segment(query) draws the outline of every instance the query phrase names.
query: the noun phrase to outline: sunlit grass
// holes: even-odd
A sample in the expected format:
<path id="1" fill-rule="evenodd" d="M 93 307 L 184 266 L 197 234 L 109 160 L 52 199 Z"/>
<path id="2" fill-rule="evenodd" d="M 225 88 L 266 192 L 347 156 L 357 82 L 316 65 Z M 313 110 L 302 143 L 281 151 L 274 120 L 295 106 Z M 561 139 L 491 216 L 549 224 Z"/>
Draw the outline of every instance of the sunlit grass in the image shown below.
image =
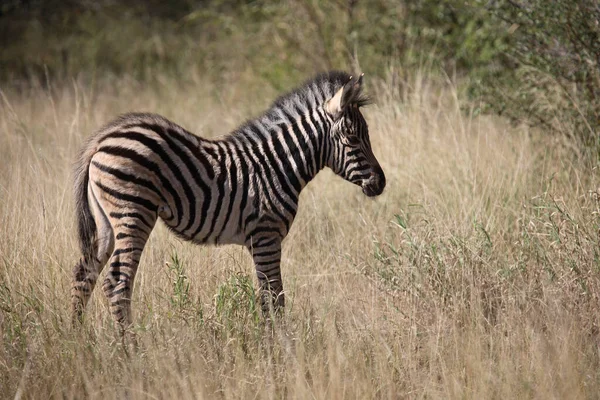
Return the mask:
<path id="1" fill-rule="evenodd" d="M 84 138 L 119 113 L 136 110 L 158 112 L 202 135 L 221 135 L 269 104 L 272 91 L 250 103 L 250 94 L 240 95 L 241 82 L 233 82 L 215 101 L 209 83 L 200 81 L 183 87 L 163 76 L 153 88 L 126 80 L 92 87 L 78 82 L 20 93 L 3 91 L 0 109 L 0 388 L 1 397 L 182 398 L 592 398 L 600 392 L 598 349 L 598 315 L 600 291 L 598 172 L 541 133 L 513 127 L 498 119 L 472 116 L 452 85 L 433 84 L 426 78 L 416 77 L 402 90 L 390 87 L 391 80 L 368 82 L 378 102 L 365 111 L 374 148 L 389 181 L 385 193 L 374 201 L 326 170 L 302 194 L 300 212 L 284 245 L 283 268 L 288 307 L 276 325 L 265 323 L 256 305 L 254 269 L 246 250 L 236 247 L 200 247 L 181 242 L 161 225 L 156 228 L 143 255 L 133 301 L 137 348 L 123 347 L 115 331 L 101 289 L 93 294 L 82 329 L 71 329 L 69 310 L 70 270 L 78 258 L 72 196 L 71 165 Z"/>

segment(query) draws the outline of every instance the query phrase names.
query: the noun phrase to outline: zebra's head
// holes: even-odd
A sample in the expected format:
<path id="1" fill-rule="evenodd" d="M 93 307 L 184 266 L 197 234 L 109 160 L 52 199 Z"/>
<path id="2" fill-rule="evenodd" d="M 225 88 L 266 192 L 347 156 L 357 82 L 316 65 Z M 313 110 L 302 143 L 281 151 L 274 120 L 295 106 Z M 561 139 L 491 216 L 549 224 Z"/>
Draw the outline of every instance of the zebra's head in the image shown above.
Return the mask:
<path id="1" fill-rule="evenodd" d="M 386 186 L 386 177 L 372 151 L 367 124 L 359 108 L 366 103 L 366 99 L 361 93 L 363 74 L 357 80 L 350 77 L 349 81 L 336 92 L 334 96 L 325 103 L 325 109 L 332 123 L 330 134 L 332 150 L 326 165 L 344 179 L 361 187 L 364 194 L 370 197 L 380 195 Z"/>

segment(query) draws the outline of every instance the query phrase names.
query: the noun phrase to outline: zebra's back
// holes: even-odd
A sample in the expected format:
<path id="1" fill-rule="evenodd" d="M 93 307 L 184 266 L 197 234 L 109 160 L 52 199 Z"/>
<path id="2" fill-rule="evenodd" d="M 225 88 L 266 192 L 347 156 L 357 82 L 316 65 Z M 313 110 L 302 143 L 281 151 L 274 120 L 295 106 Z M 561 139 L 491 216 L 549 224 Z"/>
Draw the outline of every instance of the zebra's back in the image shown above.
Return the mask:
<path id="1" fill-rule="evenodd" d="M 234 207 L 236 199 L 232 183 L 239 180 L 232 151 L 227 144 L 200 138 L 165 118 L 154 114 L 126 114 L 104 127 L 91 139 L 89 152 L 93 154 L 89 163 L 90 183 L 110 196 L 120 211 L 115 214 L 127 224 L 144 226 L 159 215 L 168 227 L 180 237 L 199 243 L 244 243 L 240 219 L 241 207 Z M 135 208 L 135 212 L 126 212 L 128 208 Z"/>

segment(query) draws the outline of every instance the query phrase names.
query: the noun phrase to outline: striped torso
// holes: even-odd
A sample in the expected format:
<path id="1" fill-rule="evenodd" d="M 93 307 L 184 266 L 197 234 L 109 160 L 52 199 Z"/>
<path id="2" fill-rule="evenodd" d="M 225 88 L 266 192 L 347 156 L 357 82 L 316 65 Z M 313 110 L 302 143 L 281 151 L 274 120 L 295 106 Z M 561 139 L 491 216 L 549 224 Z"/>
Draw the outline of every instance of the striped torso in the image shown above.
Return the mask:
<path id="1" fill-rule="evenodd" d="M 198 243 L 239 244 L 252 245 L 252 239 L 277 232 L 283 238 L 288 232 L 297 210 L 299 192 L 323 166 L 322 144 L 316 132 L 322 131 L 328 122 L 315 111 L 314 115 L 300 114 L 295 118 L 285 113 L 280 120 L 272 120 L 273 116 L 265 116 L 242 127 L 232 134 L 219 140 L 207 140 L 194 135 L 164 118 L 154 114 L 127 114 L 103 129 L 96 137 L 96 152 L 89 167 L 99 170 L 92 174 L 96 184 L 115 198 L 122 197 L 124 201 L 130 201 L 130 196 L 136 196 L 135 201 L 158 213 L 169 228 L 182 238 Z"/>

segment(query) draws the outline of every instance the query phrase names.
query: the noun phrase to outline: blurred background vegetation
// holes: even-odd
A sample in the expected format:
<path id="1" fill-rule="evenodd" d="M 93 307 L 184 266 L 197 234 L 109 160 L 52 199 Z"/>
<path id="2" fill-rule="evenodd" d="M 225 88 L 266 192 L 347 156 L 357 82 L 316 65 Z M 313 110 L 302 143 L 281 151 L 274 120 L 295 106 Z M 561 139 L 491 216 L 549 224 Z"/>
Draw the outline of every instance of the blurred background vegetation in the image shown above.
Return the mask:
<path id="1" fill-rule="evenodd" d="M 92 84 L 124 76 L 149 85 L 166 76 L 175 77 L 181 84 L 200 75 L 213 80 L 215 89 L 240 81 L 255 91 L 266 85 L 273 91 L 285 90 L 319 71 L 330 69 L 360 70 L 372 76 L 386 77 L 400 87 L 410 81 L 410 75 L 424 71 L 442 80 L 451 79 L 472 98 L 474 112 L 496 112 L 514 121 L 540 127 L 549 133 L 566 136 L 586 153 L 598 158 L 600 117 L 600 3 L 596 0 L 337 0 L 333 1 L 299 0 L 270 1 L 264 0 L 148 0 L 8 0 L 0 3 L 0 85 L 18 90 L 30 86 L 81 79 Z"/>

